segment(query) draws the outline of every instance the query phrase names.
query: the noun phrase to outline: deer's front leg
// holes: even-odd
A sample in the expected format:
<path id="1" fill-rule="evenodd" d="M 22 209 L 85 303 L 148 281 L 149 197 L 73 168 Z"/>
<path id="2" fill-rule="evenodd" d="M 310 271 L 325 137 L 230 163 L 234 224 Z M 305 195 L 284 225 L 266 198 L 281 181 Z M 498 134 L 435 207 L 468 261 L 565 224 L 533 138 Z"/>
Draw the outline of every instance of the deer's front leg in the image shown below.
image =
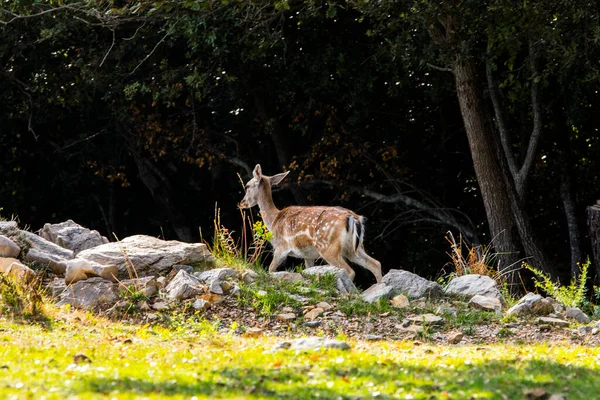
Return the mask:
<path id="1" fill-rule="evenodd" d="M 273 258 L 269 267 L 269 272 L 276 272 L 278 268 L 285 260 L 287 256 L 286 252 L 280 251 L 276 249 L 273 254 Z"/>

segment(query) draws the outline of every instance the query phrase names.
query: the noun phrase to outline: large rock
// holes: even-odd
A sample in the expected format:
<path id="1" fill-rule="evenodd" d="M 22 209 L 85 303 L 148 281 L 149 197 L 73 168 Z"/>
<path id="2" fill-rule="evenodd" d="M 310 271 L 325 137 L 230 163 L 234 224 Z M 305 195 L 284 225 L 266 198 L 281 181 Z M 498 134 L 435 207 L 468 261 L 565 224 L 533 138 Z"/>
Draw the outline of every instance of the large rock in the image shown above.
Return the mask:
<path id="1" fill-rule="evenodd" d="M 476 274 L 471 274 L 462 276 L 453 279 L 444 290 L 444 295 L 454 297 L 464 300 L 467 300 L 476 295 L 495 298 L 504 303 L 503 295 L 502 297 L 496 281 L 490 277 Z"/>
<path id="2" fill-rule="evenodd" d="M 361 294 L 361 298 L 366 302 L 371 303 L 377 302 L 382 299 L 389 299 L 395 296 L 395 291 L 393 287 L 387 285 L 382 283 L 377 284 L 373 285 Z"/>
<path id="3" fill-rule="evenodd" d="M 108 239 L 100 235 L 98 231 L 88 229 L 78 224 L 71 220 L 56 224 L 45 224 L 40 233 L 40 236 L 64 248 L 72 250 L 76 254 L 84 250 L 108 243 Z"/>
<path id="4" fill-rule="evenodd" d="M 46 266 L 49 266 L 53 273 L 60 275 L 64 274 L 66 270 L 66 262 L 74 257 L 74 254 L 72 250 L 65 249 L 33 233 L 27 231 L 21 230 L 20 233 L 31 245 L 24 258 L 25 261 L 32 262 Z"/>
<path id="5" fill-rule="evenodd" d="M 75 307 L 91 310 L 91 309 L 102 310 L 109 308 L 117 302 L 120 298 L 117 284 L 98 277 L 77 282 L 66 289 L 60 294 L 60 299 L 58 305 L 70 304 Z"/>
<path id="6" fill-rule="evenodd" d="M 6 236 L 0 235 L 0 257 L 17 258 L 20 252 L 20 247 Z"/>
<path id="7" fill-rule="evenodd" d="M 16 221 L 0 221 L 0 234 L 5 235 L 18 231 L 18 225 Z"/>
<path id="8" fill-rule="evenodd" d="M 572 319 L 574 319 L 579 322 L 582 323 L 586 324 L 590 322 L 590 319 L 581 309 L 577 308 L 567 308 L 565 313 L 567 318 Z"/>
<path id="9" fill-rule="evenodd" d="M 215 259 L 205 244 L 197 243 L 190 244 L 177 241 L 166 241 L 144 235 L 135 235 L 124 239 L 119 242 L 109 243 L 82 251 L 78 254 L 79 258 L 94 261 L 102 265 L 116 265 L 118 269 L 118 278 L 130 278 L 134 275 L 133 271 L 128 271 L 130 265 L 134 267 L 138 276 L 158 275 L 169 271 L 175 264 L 204 265 L 213 266 Z"/>
<path id="10" fill-rule="evenodd" d="M 344 269 L 333 266 L 327 265 L 323 266 L 316 266 L 305 269 L 302 273 L 305 275 L 313 276 L 318 275 L 331 274 L 336 276 L 336 287 L 339 292 L 344 294 L 347 293 L 359 293 L 356 287 Z"/>
<path id="11" fill-rule="evenodd" d="M 477 309 L 488 311 L 501 311 L 502 307 L 502 304 L 499 298 L 479 295 L 475 295 L 470 299 L 468 304 Z"/>
<path id="12" fill-rule="evenodd" d="M 170 283 L 166 286 L 165 290 L 169 298 L 179 300 L 183 300 L 194 297 L 203 293 L 203 289 L 201 286 L 201 281 L 197 278 L 183 270 L 180 270 Z"/>
<path id="13" fill-rule="evenodd" d="M 442 288 L 437 282 L 432 282 L 413 273 L 403 270 L 398 270 L 392 269 L 383 277 L 382 282 L 385 284 L 394 288 L 396 294 L 403 294 L 410 298 L 416 299 L 424 297 L 432 300 L 439 299 L 442 295 Z"/>
<path id="14" fill-rule="evenodd" d="M 540 295 L 532 293 L 528 293 L 516 303 L 517 304 L 510 308 L 507 312 L 510 315 L 541 315 L 543 316 L 548 315 L 554 312 L 554 308 L 552 304 L 549 300 L 544 298 Z"/>
<path id="15" fill-rule="evenodd" d="M 294 272 L 284 271 L 279 271 L 277 272 L 270 273 L 270 274 L 274 279 L 291 283 L 306 282 L 306 280 L 303 276 L 302 274 Z"/>
<path id="16" fill-rule="evenodd" d="M 65 282 L 67 285 L 93 277 L 100 277 L 107 280 L 116 281 L 116 277 L 118 273 L 117 265 L 101 265 L 92 261 L 77 258 L 66 262 L 65 278 Z"/>
<path id="17" fill-rule="evenodd" d="M 12 277 L 14 281 L 22 283 L 28 282 L 35 278 L 36 275 L 34 271 L 22 263 L 18 260 L 14 258 L 2 257 L 0 260 L 0 272 L 4 275 Z"/>

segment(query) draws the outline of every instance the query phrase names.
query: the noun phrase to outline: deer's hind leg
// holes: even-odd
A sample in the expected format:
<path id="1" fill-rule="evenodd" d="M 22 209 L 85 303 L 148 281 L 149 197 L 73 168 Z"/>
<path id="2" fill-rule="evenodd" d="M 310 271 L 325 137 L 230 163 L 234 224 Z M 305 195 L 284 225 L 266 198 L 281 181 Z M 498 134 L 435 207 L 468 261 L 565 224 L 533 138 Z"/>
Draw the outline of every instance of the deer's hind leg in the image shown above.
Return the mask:
<path id="1" fill-rule="evenodd" d="M 341 251 L 333 246 L 330 247 L 330 248 L 320 252 L 320 254 L 325 261 L 331 265 L 336 267 L 345 269 L 349 276 L 352 281 L 355 277 L 355 272 L 342 256 Z"/>
<path id="2" fill-rule="evenodd" d="M 369 256 L 364 249 L 364 248 L 361 244 L 358 248 L 356 253 L 352 253 L 347 255 L 350 262 L 358 264 L 373 273 L 376 279 L 377 283 L 381 283 L 382 279 L 382 274 L 381 263 L 377 260 Z"/>

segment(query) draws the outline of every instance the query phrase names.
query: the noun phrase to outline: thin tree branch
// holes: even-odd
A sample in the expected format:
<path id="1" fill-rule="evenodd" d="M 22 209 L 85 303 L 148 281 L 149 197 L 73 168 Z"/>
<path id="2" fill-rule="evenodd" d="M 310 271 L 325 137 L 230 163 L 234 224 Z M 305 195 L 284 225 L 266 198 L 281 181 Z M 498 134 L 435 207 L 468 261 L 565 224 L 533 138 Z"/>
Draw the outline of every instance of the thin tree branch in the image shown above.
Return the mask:
<path id="1" fill-rule="evenodd" d="M 100 68 L 103 65 L 107 57 L 113 48 L 115 44 L 116 38 L 116 32 L 115 28 L 110 28 L 112 32 L 112 43 L 99 66 Z"/>
<path id="2" fill-rule="evenodd" d="M 488 60 L 486 64 L 486 73 L 489 92 L 493 107 L 497 125 L 499 131 L 502 147 L 512 176 L 515 180 L 518 173 L 516 158 L 512 150 L 510 133 L 506 127 L 502 107 L 500 103 L 498 87 L 493 76 L 490 53 L 490 44 L 488 44 L 487 56 Z"/>
<path id="3" fill-rule="evenodd" d="M 15 14 L 7 10 L 1 10 L 14 17 L 9 20 L 5 21 L 0 19 L 0 24 L 7 25 L 11 23 L 16 20 L 23 19 L 32 18 L 60 11 L 67 9 L 71 9 L 78 10 L 82 8 L 78 7 L 84 4 L 80 2 L 81 3 L 75 3 L 67 5 L 56 7 L 51 8 L 37 13 L 26 15 L 21 15 Z"/>
<path id="4" fill-rule="evenodd" d="M 144 27 L 146 25 L 147 21 L 144 21 L 136 30 L 132 36 L 128 38 L 123 38 L 123 40 L 128 41 L 134 39 L 138 33 L 140 29 Z"/>
<path id="5" fill-rule="evenodd" d="M 532 40 L 529 40 L 530 66 L 532 72 L 531 97 L 533 116 L 533 125 L 532 132 L 530 137 L 526 154 L 523 164 L 519 171 L 515 180 L 517 192 L 522 199 L 526 186 L 526 182 L 529 176 L 531 168 L 535 160 L 541 136 L 542 119 L 540 101 L 539 102 L 540 79 L 537 62 L 538 60 L 538 53 Z"/>
<path id="6" fill-rule="evenodd" d="M 154 47 L 150 53 L 130 72 L 130 75 L 134 74 L 137 69 L 149 58 L 152 56 L 152 55 L 160 45 L 170 34 L 179 21 L 176 21 L 169 29 L 167 32 Z"/>
<path id="7" fill-rule="evenodd" d="M 426 65 L 431 68 L 437 70 L 445 72 L 455 73 L 454 72 L 451 68 L 447 67 L 442 67 L 428 63 Z"/>

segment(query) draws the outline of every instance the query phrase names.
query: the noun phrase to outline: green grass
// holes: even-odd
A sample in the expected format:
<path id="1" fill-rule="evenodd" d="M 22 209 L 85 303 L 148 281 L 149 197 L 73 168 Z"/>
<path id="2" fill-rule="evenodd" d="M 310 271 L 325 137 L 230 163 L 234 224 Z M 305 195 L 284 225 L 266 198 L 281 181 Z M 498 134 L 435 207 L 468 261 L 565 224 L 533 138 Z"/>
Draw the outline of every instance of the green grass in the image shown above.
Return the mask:
<path id="1" fill-rule="evenodd" d="M 564 393 L 568 399 L 592 399 L 600 392 L 599 363 L 600 349 L 569 344 L 448 346 L 415 345 L 411 342 L 351 342 L 351 351 L 319 351 L 308 353 L 289 351 L 268 353 L 277 339 L 269 337 L 245 338 L 217 332 L 214 324 L 198 320 L 196 324 L 171 329 L 148 326 L 133 326 L 96 319 L 88 314 L 67 314 L 49 326 L 15 324 L 0 319 L 0 398 L 92 399 L 96 398 L 136 399 L 141 398 L 198 399 L 222 398 L 279 399 L 340 398 L 344 399 L 373 398 L 450 399 L 484 398 L 491 399 L 522 399 L 524 389 L 542 388 L 552 394 Z M 85 354 L 92 362 L 74 363 L 74 354 Z"/>
<path id="2" fill-rule="evenodd" d="M 263 270 L 256 270 L 258 275 L 254 283 L 250 284 L 241 284 L 238 299 L 238 303 L 240 307 L 249 307 L 258 311 L 260 315 L 271 316 L 285 306 L 298 307 L 302 304 L 289 295 L 294 295 L 301 296 L 307 299 L 307 304 L 316 304 L 322 301 L 331 301 L 339 295 L 335 287 L 335 276 L 328 274 L 317 276 L 310 276 L 306 277 L 308 282 L 298 282 L 294 283 L 276 279 Z"/>

